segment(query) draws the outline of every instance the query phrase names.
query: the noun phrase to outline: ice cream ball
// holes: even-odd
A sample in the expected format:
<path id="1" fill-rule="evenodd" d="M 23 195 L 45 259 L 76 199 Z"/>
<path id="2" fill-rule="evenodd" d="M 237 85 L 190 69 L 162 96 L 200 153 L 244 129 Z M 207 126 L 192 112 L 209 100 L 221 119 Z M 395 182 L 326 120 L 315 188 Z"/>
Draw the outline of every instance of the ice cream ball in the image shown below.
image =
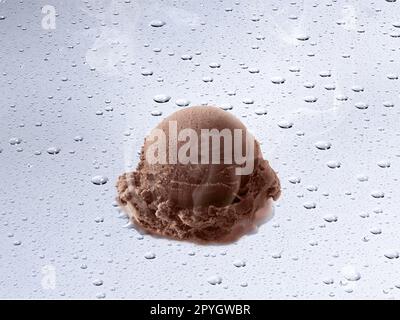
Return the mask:
<path id="1" fill-rule="evenodd" d="M 182 240 L 203 241 L 218 241 L 229 238 L 239 225 L 254 223 L 258 211 L 266 206 L 267 201 L 271 198 L 275 200 L 280 196 L 280 183 L 276 173 L 263 158 L 259 144 L 241 121 L 232 114 L 217 107 L 207 106 L 196 106 L 183 109 L 173 113 L 158 124 L 145 139 L 137 169 L 133 172 L 126 173 L 119 177 L 117 185 L 118 193 L 117 199 L 127 212 L 135 224 L 151 233 Z"/>

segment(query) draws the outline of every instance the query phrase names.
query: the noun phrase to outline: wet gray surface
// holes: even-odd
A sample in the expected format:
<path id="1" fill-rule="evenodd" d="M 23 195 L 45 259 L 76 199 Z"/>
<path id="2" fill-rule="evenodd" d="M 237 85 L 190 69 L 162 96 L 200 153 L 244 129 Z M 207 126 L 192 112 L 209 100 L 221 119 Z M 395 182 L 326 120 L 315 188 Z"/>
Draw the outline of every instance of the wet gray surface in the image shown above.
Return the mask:
<path id="1" fill-rule="evenodd" d="M 320 298 L 325 299 L 400 298 L 399 180 L 400 172 L 399 78 L 400 72 L 400 2 L 383 1 L 101 1 L 35 1 L 0 0 L 0 152 L 0 298 L 201 298 Z M 254 234 L 248 235 L 231 245 L 203 246 L 151 237 L 126 226 L 128 222 L 116 207 L 114 185 L 118 175 L 135 167 L 144 135 L 164 117 L 187 103 L 194 104 L 216 104 L 228 109 L 246 123 L 261 143 L 265 156 L 279 173 L 284 192 L 275 206 L 275 215 Z M 53 6 L 57 14 L 54 26 L 48 18 L 49 8 L 42 13 L 43 5 Z M 157 103 L 152 99 L 160 93 L 172 97 L 168 103 Z"/>

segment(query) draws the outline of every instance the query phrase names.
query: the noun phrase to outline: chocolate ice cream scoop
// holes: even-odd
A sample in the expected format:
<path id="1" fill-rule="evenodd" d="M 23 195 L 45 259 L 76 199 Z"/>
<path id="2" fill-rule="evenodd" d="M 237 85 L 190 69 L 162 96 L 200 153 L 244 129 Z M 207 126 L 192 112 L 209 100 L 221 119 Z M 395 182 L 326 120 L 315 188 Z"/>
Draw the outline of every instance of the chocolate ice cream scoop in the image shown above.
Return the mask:
<path id="1" fill-rule="evenodd" d="M 150 232 L 178 239 L 210 241 L 219 241 L 229 236 L 237 225 L 254 220 L 258 209 L 263 207 L 270 198 L 277 199 L 280 194 L 280 185 L 278 177 L 263 157 L 258 143 L 246 128 L 241 121 L 228 112 L 216 107 L 200 106 L 179 110 L 162 121 L 145 140 L 137 170 L 120 176 L 117 185 L 119 202 L 126 210 L 133 221 L 140 226 Z"/>

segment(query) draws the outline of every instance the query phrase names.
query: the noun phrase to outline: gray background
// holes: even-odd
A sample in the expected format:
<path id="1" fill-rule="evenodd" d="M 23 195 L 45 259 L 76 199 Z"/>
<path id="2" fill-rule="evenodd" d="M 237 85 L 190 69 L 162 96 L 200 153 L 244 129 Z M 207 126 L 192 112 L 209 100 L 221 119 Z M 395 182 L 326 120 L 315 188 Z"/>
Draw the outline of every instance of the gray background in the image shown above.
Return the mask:
<path id="1" fill-rule="evenodd" d="M 400 259 L 399 214 L 400 134 L 399 115 L 400 3 L 384 1 L 143 1 L 36 1 L 0 0 L 0 182 L 0 298 L 220 298 L 320 298 L 325 299 L 400 298 Z M 141 144 L 146 133 L 164 117 L 181 107 L 174 103 L 179 99 L 188 99 L 191 105 L 202 104 L 231 105 L 233 113 L 246 123 L 261 143 L 265 156 L 279 173 L 283 188 L 282 197 L 275 203 L 275 216 L 254 234 L 248 235 L 231 245 L 203 246 L 142 235 L 130 226 L 115 204 L 115 183 L 119 174 L 135 168 Z M 43 5 L 53 5 L 57 13 L 55 30 L 42 28 Z M 158 105 L 152 99 L 157 93 L 171 96 L 170 102 Z M 105 185 L 95 185 L 90 180 L 98 175 L 109 178 Z M 330 150 L 320 150 L 314 145 L 319 141 L 332 143 Z M 166 24 L 159 28 L 150 26 L 152 20 L 162 20 Z M 284 84 L 273 84 L 273 77 L 284 77 Z M 59 154 L 49 154 L 50 148 L 60 148 Z M 219 277 L 222 283 L 213 285 L 208 282 Z M 221 68 L 210 68 L 211 63 L 219 63 Z M 204 82 L 205 77 L 213 77 L 213 82 Z M 234 265 L 246 261 L 244 268 Z M 281 128 L 286 122 L 291 128 Z"/>

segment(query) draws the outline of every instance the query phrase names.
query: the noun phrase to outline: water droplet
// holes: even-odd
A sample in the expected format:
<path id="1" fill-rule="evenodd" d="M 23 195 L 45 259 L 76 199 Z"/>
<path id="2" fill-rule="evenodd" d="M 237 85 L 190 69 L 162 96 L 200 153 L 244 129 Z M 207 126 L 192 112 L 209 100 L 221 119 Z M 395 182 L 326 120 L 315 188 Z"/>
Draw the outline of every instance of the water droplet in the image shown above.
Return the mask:
<path id="1" fill-rule="evenodd" d="M 372 197 L 377 198 L 384 198 L 384 192 L 380 191 L 373 191 L 371 194 Z"/>
<path id="2" fill-rule="evenodd" d="M 302 180 L 298 177 L 292 176 L 294 177 L 290 177 L 288 180 L 290 183 L 295 184 L 299 184 L 301 181 Z"/>
<path id="3" fill-rule="evenodd" d="M 368 176 L 364 175 L 358 175 L 357 178 L 357 180 L 361 181 L 359 182 L 364 182 L 368 181 Z"/>
<path id="4" fill-rule="evenodd" d="M 240 268 L 240 267 L 244 267 L 246 266 L 246 262 L 243 260 L 235 260 L 233 264 L 234 266 Z"/>
<path id="5" fill-rule="evenodd" d="M 305 41 L 309 39 L 310 37 L 307 35 L 299 35 L 295 38 L 300 41 Z"/>
<path id="6" fill-rule="evenodd" d="M 294 123 L 286 120 L 283 120 L 278 122 L 278 126 L 281 128 L 286 129 L 292 128 L 293 124 Z"/>
<path id="7" fill-rule="evenodd" d="M 313 96 L 306 96 L 305 98 L 304 96 L 304 101 L 309 103 L 313 103 L 317 101 L 318 99 L 317 97 Z"/>
<path id="8" fill-rule="evenodd" d="M 97 176 L 92 177 L 91 182 L 96 185 L 103 185 L 107 183 L 108 182 L 108 178 L 105 176 L 99 175 L 95 175 Z"/>
<path id="9" fill-rule="evenodd" d="M 314 202 L 306 202 L 303 204 L 304 208 L 309 209 L 315 209 L 316 207 L 316 203 Z"/>
<path id="10" fill-rule="evenodd" d="M 363 212 L 358 215 L 362 218 L 368 218 L 369 217 L 369 213 L 365 212 Z"/>
<path id="11" fill-rule="evenodd" d="M 278 77 L 273 77 L 271 78 L 271 82 L 275 84 L 283 84 L 285 81 L 286 80 L 282 77 L 276 76 Z"/>
<path id="12" fill-rule="evenodd" d="M 356 85 L 351 88 L 354 92 L 360 92 L 364 91 L 364 88 L 361 86 Z"/>
<path id="13" fill-rule="evenodd" d="M 152 110 L 151 113 L 152 116 L 161 116 L 162 115 L 162 111 L 157 109 L 156 110 Z"/>
<path id="14" fill-rule="evenodd" d="M 382 233 L 382 230 L 379 228 L 372 228 L 371 230 L 370 228 L 370 233 L 375 234 L 373 235 L 378 235 Z"/>
<path id="15" fill-rule="evenodd" d="M 367 104 L 363 102 L 357 102 L 359 103 L 355 103 L 355 106 L 357 109 L 364 110 L 368 108 L 368 104 Z"/>
<path id="16" fill-rule="evenodd" d="M 256 109 L 255 112 L 257 115 L 263 115 L 267 114 L 267 109 L 263 107 L 260 107 Z"/>
<path id="17" fill-rule="evenodd" d="M 212 68 L 220 68 L 221 65 L 219 64 L 221 63 L 213 62 L 209 64 L 209 67 Z"/>
<path id="18" fill-rule="evenodd" d="M 190 103 L 190 101 L 186 99 L 177 99 L 175 102 L 176 105 L 180 107 L 188 106 Z"/>
<path id="19" fill-rule="evenodd" d="M 100 279 L 95 279 L 92 283 L 93 285 L 98 286 L 102 286 L 103 285 L 103 281 Z"/>
<path id="20" fill-rule="evenodd" d="M 149 76 L 153 75 L 153 71 L 149 69 L 142 69 L 141 74 L 144 76 Z"/>
<path id="21" fill-rule="evenodd" d="M 337 99 L 335 100 L 342 101 L 347 101 L 348 99 L 348 97 L 346 95 L 340 94 L 335 97 Z"/>
<path id="22" fill-rule="evenodd" d="M 322 141 L 318 141 L 315 143 L 315 147 L 320 150 L 327 150 L 331 148 L 331 143 L 327 141 L 324 141 L 320 140 Z"/>
<path id="23" fill-rule="evenodd" d="M 348 265 L 342 268 L 342 273 L 346 280 L 347 279 L 349 281 L 358 281 L 361 277 L 360 273 L 358 272 L 354 266 Z"/>
<path id="24" fill-rule="evenodd" d="M 339 168 L 341 167 L 341 163 L 339 161 L 331 160 L 332 161 L 328 161 L 326 164 L 329 168 L 334 169 Z"/>
<path id="25" fill-rule="evenodd" d="M 307 190 L 311 192 L 314 192 L 318 190 L 318 187 L 314 185 L 310 185 L 306 187 Z"/>
<path id="26" fill-rule="evenodd" d="M 155 253 L 151 252 L 146 252 L 144 256 L 145 258 L 146 259 L 151 260 L 156 258 L 156 257 Z"/>
<path id="27" fill-rule="evenodd" d="M 331 90 L 335 90 L 336 88 L 337 87 L 333 84 L 328 84 L 324 86 L 325 89 L 331 91 Z"/>
<path id="28" fill-rule="evenodd" d="M 163 94 L 159 94 L 155 96 L 154 95 L 153 99 L 155 102 L 160 103 L 164 103 L 168 102 L 171 98 L 170 96 Z"/>
<path id="29" fill-rule="evenodd" d="M 327 70 L 325 71 L 321 71 L 319 75 L 322 77 L 331 77 L 331 72 Z"/>
<path id="30" fill-rule="evenodd" d="M 377 165 L 382 168 L 388 168 L 392 165 L 391 164 L 390 162 L 385 160 L 382 160 L 378 162 Z"/>
<path id="31" fill-rule="evenodd" d="M 389 108 L 390 108 L 394 107 L 394 103 L 390 101 L 385 101 L 384 103 L 383 101 L 383 106 Z"/>
<path id="32" fill-rule="evenodd" d="M 398 259 L 399 257 L 399 252 L 394 250 L 391 250 L 386 252 L 385 251 L 384 255 L 386 258 L 391 259 Z"/>
<path id="33" fill-rule="evenodd" d="M 11 138 L 9 141 L 10 145 L 17 145 L 21 143 L 22 141 L 22 139 L 20 138 Z"/>
<path id="34" fill-rule="evenodd" d="M 185 54 L 181 56 L 181 59 L 185 61 L 192 60 L 192 56 L 188 54 Z"/>
<path id="35" fill-rule="evenodd" d="M 276 252 L 271 255 L 272 257 L 272 258 L 276 259 L 280 259 L 281 257 L 281 252 Z"/>
<path id="36" fill-rule="evenodd" d="M 222 278 L 219 276 L 212 276 L 208 278 L 207 281 L 209 284 L 214 285 L 221 284 L 222 282 Z"/>
<path id="37" fill-rule="evenodd" d="M 246 98 L 241 101 L 245 104 L 253 104 L 254 102 L 254 100 L 250 98 Z"/>
<path id="38" fill-rule="evenodd" d="M 226 103 L 227 104 L 221 104 L 220 107 L 221 109 L 226 110 L 232 110 L 233 108 L 234 107 L 230 104 Z"/>
<path id="39" fill-rule="evenodd" d="M 165 25 L 166 23 L 164 21 L 158 20 L 154 20 L 150 22 L 150 26 L 155 27 L 161 27 Z"/>
<path id="40" fill-rule="evenodd" d="M 333 222 L 337 222 L 338 218 L 336 215 L 326 215 L 322 218 L 327 222 L 331 223 Z"/>
<path id="41" fill-rule="evenodd" d="M 334 279 L 333 278 L 330 278 L 323 280 L 324 285 L 325 284 L 330 285 L 334 283 Z"/>
<path id="42" fill-rule="evenodd" d="M 47 153 L 53 155 L 57 154 L 59 153 L 61 149 L 57 147 L 50 147 L 47 149 Z"/>

